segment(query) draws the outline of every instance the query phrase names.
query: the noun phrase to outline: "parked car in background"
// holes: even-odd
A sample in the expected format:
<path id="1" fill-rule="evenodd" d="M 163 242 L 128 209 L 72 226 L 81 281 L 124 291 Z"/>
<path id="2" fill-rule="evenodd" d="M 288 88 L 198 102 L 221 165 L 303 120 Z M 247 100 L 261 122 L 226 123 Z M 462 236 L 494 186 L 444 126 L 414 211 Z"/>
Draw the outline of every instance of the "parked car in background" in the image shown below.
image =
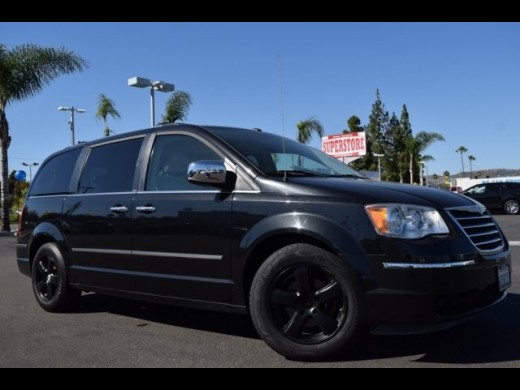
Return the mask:
<path id="1" fill-rule="evenodd" d="M 476 200 L 485 206 L 490 210 L 495 211 L 502 211 L 508 214 L 513 215 L 519 214 L 520 210 L 520 182 L 497 182 L 495 183 L 484 183 L 473 186 L 464 191 L 463 194 Z"/>
<path id="2" fill-rule="evenodd" d="M 258 333 L 273 349 L 291 359 L 317 360 L 330 359 L 351 347 L 366 326 L 376 333 L 424 332 L 446 328 L 489 308 L 504 299 L 511 282 L 511 255 L 508 241 L 487 209 L 470 198 L 430 188 L 371 180 L 332 157 L 294 141 L 258 130 L 179 124 L 152 128 L 77 145 L 52 155 L 42 165 L 31 185 L 20 221 L 17 255 L 19 270 L 31 278 L 35 298 L 42 308 L 53 313 L 71 309 L 84 290 L 141 300 L 250 314 Z"/>

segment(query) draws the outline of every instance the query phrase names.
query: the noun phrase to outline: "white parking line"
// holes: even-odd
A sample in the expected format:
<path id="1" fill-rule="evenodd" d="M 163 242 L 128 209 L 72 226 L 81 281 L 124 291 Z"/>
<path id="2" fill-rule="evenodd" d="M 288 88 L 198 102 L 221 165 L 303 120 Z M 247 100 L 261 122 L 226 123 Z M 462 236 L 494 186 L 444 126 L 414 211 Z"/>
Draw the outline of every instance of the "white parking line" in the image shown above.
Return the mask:
<path id="1" fill-rule="evenodd" d="M 509 241 L 510 246 L 520 246 L 520 241 Z"/>

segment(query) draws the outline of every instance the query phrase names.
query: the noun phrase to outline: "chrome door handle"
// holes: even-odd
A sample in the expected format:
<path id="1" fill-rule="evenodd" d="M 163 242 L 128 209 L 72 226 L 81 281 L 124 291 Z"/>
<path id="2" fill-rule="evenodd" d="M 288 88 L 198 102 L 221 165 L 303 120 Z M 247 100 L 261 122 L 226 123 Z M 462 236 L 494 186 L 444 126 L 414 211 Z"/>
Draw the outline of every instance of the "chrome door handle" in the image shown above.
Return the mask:
<path id="1" fill-rule="evenodd" d="M 149 205 L 145 205 L 147 206 L 140 206 L 136 207 L 136 211 L 140 213 L 152 213 L 156 211 L 157 209 L 156 207 Z"/>
<path id="2" fill-rule="evenodd" d="M 118 205 L 111 207 L 110 210 L 115 213 L 124 213 L 128 211 L 128 208 L 125 206 Z"/>

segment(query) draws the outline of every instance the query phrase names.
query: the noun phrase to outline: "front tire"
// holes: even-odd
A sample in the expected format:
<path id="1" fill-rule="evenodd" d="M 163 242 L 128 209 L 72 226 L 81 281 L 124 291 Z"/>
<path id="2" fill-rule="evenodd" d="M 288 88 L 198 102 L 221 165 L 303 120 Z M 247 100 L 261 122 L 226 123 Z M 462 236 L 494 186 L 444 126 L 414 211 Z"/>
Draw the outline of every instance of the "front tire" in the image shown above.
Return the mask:
<path id="1" fill-rule="evenodd" d="M 71 309 L 80 297 L 82 291 L 73 289 L 69 286 L 66 266 L 61 252 L 55 243 L 46 243 L 38 251 L 33 262 L 32 271 L 32 284 L 34 294 L 39 305 L 45 310 L 49 312 L 64 312 Z"/>
<path id="2" fill-rule="evenodd" d="M 520 203 L 516 200 L 509 200 L 505 202 L 504 207 L 504 212 L 510 215 L 517 215 L 520 211 Z"/>
<path id="3" fill-rule="evenodd" d="M 250 309 L 253 322 L 259 334 L 270 347 L 287 358 L 295 360 L 329 360 L 346 351 L 357 339 L 362 327 L 362 316 L 360 291 L 352 271 L 340 258 L 320 248 L 306 244 L 293 244 L 281 249 L 270 256 L 260 267 L 253 281 L 250 293 Z"/>

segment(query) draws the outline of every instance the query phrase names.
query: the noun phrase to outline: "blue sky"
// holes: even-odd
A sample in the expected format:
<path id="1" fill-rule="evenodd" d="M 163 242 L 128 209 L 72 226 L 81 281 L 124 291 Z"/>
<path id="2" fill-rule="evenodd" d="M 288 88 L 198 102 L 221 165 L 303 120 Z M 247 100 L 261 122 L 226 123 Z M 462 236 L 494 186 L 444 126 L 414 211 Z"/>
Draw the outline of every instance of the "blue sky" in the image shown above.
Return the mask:
<path id="1" fill-rule="evenodd" d="M 25 43 L 68 48 L 89 61 L 89 68 L 84 72 L 60 77 L 35 97 L 9 105 L 7 114 L 13 139 L 10 151 L 10 170 L 22 169 L 21 162 L 40 162 L 51 153 L 70 145 L 68 113 L 56 111 L 58 106 L 73 106 L 86 109 L 86 113 L 76 115 L 76 138 L 82 142 L 103 136 L 103 124 L 95 120 L 98 95 L 104 93 L 114 100 L 123 119 L 109 122 L 110 127 L 118 133 L 148 127 L 150 122 L 149 91 L 127 87 L 127 79 L 134 76 L 166 81 L 193 95 L 193 105 L 187 118 L 188 123 L 257 127 L 270 132 L 282 134 L 280 80 L 282 75 L 284 95 L 285 132 L 288 137 L 295 138 L 297 121 L 313 116 L 322 121 L 327 135 L 341 133 L 350 115 L 358 115 L 366 125 L 377 88 L 388 111 L 400 114 L 403 104 L 407 105 L 414 133 L 423 130 L 440 132 L 447 142 L 435 144 L 426 152 L 437 159 L 427 165 L 429 174 L 461 171 L 460 155 L 454 151 L 463 144 L 469 151 L 464 160 L 468 171 L 467 155 L 475 156 L 474 170 L 493 168 L 520 168 L 520 90 L 520 23 L 11 23 L 1 22 L 0 27 L 0 42 L 9 47 Z M 160 118 L 168 94 L 156 93 L 156 116 Z M 319 146 L 319 139 L 314 139 L 313 146 Z"/>

